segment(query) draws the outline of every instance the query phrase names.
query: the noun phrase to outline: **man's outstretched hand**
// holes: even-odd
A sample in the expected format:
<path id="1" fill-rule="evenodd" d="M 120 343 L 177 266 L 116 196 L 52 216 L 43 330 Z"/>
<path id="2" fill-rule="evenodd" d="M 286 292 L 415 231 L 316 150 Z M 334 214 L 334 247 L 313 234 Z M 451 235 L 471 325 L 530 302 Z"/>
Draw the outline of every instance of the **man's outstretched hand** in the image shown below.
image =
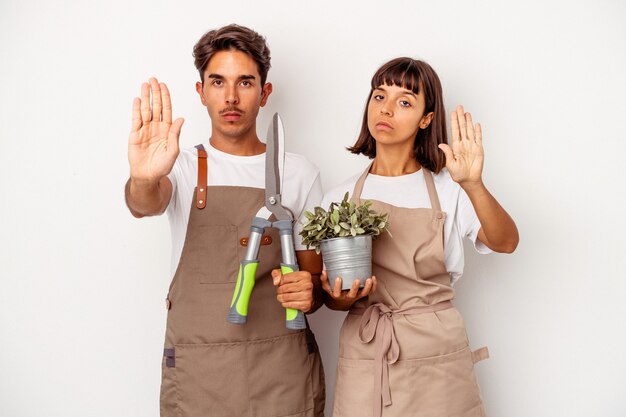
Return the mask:
<path id="1" fill-rule="evenodd" d="M 141 98 L 134 98 L 132 113 L 132 125 L 128 145 L 128 155 L 131 173 L 131 181 L 140 184 L 155 184 L 170 172 L 179 153 L 179 138 L 184 119 L 179 117 L 172 124 L 172 109 L 169 91 L 166 85 L 158 82 L 156 78 L 150 78 L 148 83 L 143 83 L 141 87 Z"/>

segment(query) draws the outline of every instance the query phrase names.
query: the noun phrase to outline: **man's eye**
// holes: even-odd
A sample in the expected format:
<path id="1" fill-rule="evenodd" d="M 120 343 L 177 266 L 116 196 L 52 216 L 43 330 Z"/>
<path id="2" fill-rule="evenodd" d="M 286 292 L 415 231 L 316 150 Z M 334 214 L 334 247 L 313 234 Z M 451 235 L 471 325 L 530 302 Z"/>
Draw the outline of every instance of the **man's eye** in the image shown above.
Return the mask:
<path id="1" fill-rule="evenodd" d="M 248 81 L 242 81 L 241 84 L 242 86 L 247 87 L 251 85 L 252 84 Z"/>
<path id="2" fill-rule="evenodd" d="M 222 81 L 220 80 L 213 80 L 212 85 L 219 86 L 221 86 L 222 85 Z"/>

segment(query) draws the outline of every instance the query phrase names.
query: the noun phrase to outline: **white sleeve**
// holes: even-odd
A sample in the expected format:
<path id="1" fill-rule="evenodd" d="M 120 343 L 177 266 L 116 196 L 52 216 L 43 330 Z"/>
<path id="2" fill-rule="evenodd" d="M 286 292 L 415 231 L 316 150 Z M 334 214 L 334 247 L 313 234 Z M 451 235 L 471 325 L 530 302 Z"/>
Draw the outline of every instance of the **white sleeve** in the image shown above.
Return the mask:
<path id="1" fill-rule="evenodd" d="M 294 224 L 294 228 L 293 232 L 295 251 L 304 250 L 308 250 L 306 246 L 302 244 L 302 238 L 299 234 L 307 220 L 304 214 L 305 211 L 309 211 L 313 212 L 315 207 L 320 205 L 323 195 L 319 170 L 315 179 L 308 193 L 304 204 L 300 213 L 293 215 L 298 217 L 297 218 Z"/>
<path id="2" fill-rule="evenodd" d="M 179 162 L 179 158 L 177 158 L 173 166 L 171 171 L 167 174 L 167 178 L 170 180 L 172 187 L 172 191 L 169 203 L 168 202 L 167 210 L 173 210 L 177 207 L 175 207 L 177 199 L 175 197 L 176 193 L 178 189 L 178 180 L 177 180 L 181 173 L 180 165 Z"/>
<path id="3" fill-rule="evenodd" d="M 457 209 L 457 226 L 461 235 L 471 240 L 477 252 L 481 254 L 488 254 L 493 251 L 489 248 L 478 239 L 478 235 L 481 225 L 479 220 L 476 214 L 470 199 L 462 188 L 460 188 Z"/>

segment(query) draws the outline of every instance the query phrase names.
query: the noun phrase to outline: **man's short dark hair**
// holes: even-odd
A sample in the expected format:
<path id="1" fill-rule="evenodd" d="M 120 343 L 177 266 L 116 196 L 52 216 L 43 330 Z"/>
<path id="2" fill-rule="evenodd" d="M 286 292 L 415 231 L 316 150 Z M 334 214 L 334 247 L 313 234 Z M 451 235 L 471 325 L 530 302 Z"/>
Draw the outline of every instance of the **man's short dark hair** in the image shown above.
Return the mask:
<path id="1" fill-rule="evenodd" d="M 210 31 L 204 34 L 196 44 L 193 49 L 194 63 L 200 74 L 201 81 L 204 82 L 204 72 L 210 60 L 216 52 L 227 50 L 237 50 L 246 53 L 256 62 L 261 80 L 261 85 L 265 84 L 268 72 L 270 68 L 270 51 L 267 45 L 265 38 L 253 30 L 246 27 L 234 24 L 230 24 L 221 28 Z"/>

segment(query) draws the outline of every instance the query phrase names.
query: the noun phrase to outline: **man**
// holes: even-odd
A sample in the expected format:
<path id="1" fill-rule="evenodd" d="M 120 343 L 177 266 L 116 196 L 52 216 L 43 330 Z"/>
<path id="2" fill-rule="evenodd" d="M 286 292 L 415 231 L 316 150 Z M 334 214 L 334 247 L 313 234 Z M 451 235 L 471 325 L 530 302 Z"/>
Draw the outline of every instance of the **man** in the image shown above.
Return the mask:
<path id="1" fill-rule="evenodd" d="M 251 221 L 265 200 L 265 146 L 256 135 L 256 116 L 272 92 L 272 86 L 266 79 L 270 64 L 270 53 L 263 37 L 249 29 L 234 24 L 206 33 L 194 47 L 195 64 L 202 79 L 196 85 L 196 90 L 211 119 L 211 138 L 199 147 L 179 151 L 178 144 L 183 118 L 172 121 L 171 101 L 166 85 L 152 78 L 141 86 L 141 98 L 134 98 L 132 127 L 129 139 L 130 178 L 126 187 L 127 204 L 134 217 L 157 215 L 167 211 L 171 226 L 173 243 L 173 265 L 177 265 L 167 297 L 168 316 L 162 369 L 161 416 L 322 416 L 324 405 L 324 376 L 315 339 L 310 329 L 296 331 L 285 328 L 285 307 L 309 313 L 315 311 L 323 302 L 319 282 L 322 260 L 312 251 L 303 250 L 296 223 L 294 234 L 300 271 L 282 275 L 276 268 L 281 262 L 280 239 L 276 230 L 266 229 L 259 252 L 259 263 L 246 325 L 235 325 L 226 321 L 240 262 L 245 253 Z M 286 153 L 282 195 L 284 205 L 299 219 L 304 211 L 318 204 L 322 196 L 318 169 L 301 156 Z"/>

